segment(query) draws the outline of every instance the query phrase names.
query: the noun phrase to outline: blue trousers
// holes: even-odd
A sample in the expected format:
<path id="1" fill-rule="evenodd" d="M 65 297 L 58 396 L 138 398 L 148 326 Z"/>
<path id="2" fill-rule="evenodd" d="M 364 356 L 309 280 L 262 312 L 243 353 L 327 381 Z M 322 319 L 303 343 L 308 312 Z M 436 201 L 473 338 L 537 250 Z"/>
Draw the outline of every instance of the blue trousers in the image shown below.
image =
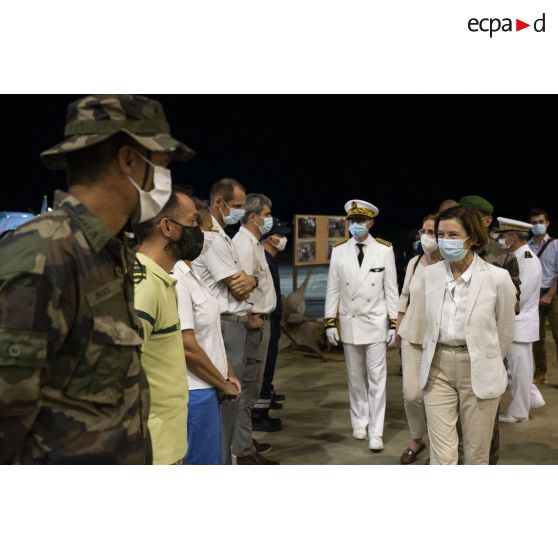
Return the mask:
<path id="1" fill-rule="evenodd" d="M 220 407 L 218 401 L 217 390 L 213 388 L 189 390 L 188 415 L 187 421 L 188 447 L 185 461 L 186 465 L 221 465 L 221 430 Z"/>

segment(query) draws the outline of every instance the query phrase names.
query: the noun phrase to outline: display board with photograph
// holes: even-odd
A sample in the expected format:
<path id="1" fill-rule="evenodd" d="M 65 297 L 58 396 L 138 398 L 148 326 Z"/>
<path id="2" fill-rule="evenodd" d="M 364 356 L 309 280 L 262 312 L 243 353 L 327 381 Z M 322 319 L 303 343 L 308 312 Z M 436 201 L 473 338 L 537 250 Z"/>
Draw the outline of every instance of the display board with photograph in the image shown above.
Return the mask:
<path id="1" fill-rule="evenodd" d="M 294 251 L 293 266 L 326 265 L 330 262 L 333 247 L 348 239 L 348 225 L 345 216 L 301 215 L 294 215 Z"/>

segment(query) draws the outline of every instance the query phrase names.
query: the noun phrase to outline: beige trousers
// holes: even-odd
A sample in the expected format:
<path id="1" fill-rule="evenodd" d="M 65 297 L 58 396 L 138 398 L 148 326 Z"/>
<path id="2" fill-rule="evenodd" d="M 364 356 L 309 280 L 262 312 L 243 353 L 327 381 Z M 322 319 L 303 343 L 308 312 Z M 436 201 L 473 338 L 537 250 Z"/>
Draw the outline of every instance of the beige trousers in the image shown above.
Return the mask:
<path id="1" fill-rule="evenodd" d="M 471 363 L 467 349 L 450 348 L 438 345 L 433 359 L 429 377 L 423 395 L 427 421 L 431 453 L 430 460 L 431 465 L 458 464 L 458 437 L 456 425 L 459 416 L 463 432 L 464 464 L 488 464 L 493 427 L 500 398 L 479 400 L 473 392 L 471 384 Z"/>
<path id="2" fill-rule="evenodd" d="M 427 429 L 426 418 L 423 401 L 423 394 L 419 384 L 420 370 L 423 351 L 421 344 L 413 344 L 402 338 L 401 351 L 401 355 L 403 379 L 403 393 L 404 407 L 411 436 L 412 439 L 421 439 L 426 433 Z"/>

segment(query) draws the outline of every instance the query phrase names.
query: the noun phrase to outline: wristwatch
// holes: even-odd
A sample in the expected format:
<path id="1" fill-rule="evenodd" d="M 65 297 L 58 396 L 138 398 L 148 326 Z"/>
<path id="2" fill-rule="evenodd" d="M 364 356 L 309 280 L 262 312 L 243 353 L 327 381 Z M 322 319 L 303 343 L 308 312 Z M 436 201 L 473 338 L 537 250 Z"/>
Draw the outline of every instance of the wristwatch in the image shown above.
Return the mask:
<path id="1" fill-rule="evenodd" d="M 258 288 L 259 284 L 259 280 L 257 276 L 253 275 L 255 276 L 253 276 L 255 280 L 255 287 L 253 288 Z"/>

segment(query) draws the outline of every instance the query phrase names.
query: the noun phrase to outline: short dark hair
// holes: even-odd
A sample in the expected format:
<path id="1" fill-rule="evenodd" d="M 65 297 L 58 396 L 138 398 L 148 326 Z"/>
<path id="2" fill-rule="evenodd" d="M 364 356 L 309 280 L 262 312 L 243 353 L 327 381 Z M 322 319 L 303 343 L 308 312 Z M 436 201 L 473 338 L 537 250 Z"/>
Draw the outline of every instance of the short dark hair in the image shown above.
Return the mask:
<path id="1" fill-rule="evenodd" d="M 234 189 L 235 187 L 239 188 L 246 193 L 246 188 L 239 182 L 235 179 L 231 178 L 223 178 L 215 182 L 211 188 L 210 193 L 210 199 L 212 202 L 215 196 L 222 196 L 225 202 L 230 201 L 234 196 Z"/>
<path id="2" fill-rule="evenodd" d="M 121 132 L 106 140 L 91 146 L 66 154 L 67 166 L 66 172 L 68 185 L 81 184 L 88 185 L 98 180 L 105 174 L 123 146 L 129 146 L 143 153 L 145 152 L 145 148 L 140 145 L 127 134 Z"/>
<path id="3" fill-rule="evenodd" d="M 489 239 L 487 230 L 484 226 L 481 219 L 481 212 L 471 207 L 456 206 L 458 207 L 452 207 L 437 215 L 435 223 L 435 229 L 436 237 L 438 237 L 439 222 L 454 219 L 460 222 L 467 234 L 471 242 L 472 248 L 480 248 L 486 244 Z"/>
<path id="4" fill-rule="evenodd" d="M 545 219 L 548 221 L 550 221 L 548 212 L 544 209 L 538 208 L 534 208 L 529 211 L 528 218 L 530 219 L 539 215 L 544 215 Z"/>
<path id="5" fill-rule="evenodd" d="M 254 213 L 260 214 L 266 205 L 271 209 L 272 205 L 271 199 L 263 194 L 256 193 L 252 193 L 247 195 L 246 202 L 245 213 L 241 223 L 246 224 L 250 215 Z"/>
<path id="6" fill-rule="evenodd" d="M 210 208 L 208 200 L 203 200 L 196 197 L 192 197 L 197 211 L 197 223 L 201 226 L 206 215 L 210 212 Z"/>
<path id="7" fill-rule="evenodd" d="M 179 203 L 177 195 L 180 193 L 192 197 L 192 189 L 190 186 L 178 185 L 173 185 L 171 196 L 159 214 L 151 219 L 148 220 L 141 223 L 133 223 L 132 226 L 133 231 L 137 239 L 140 244 L 151 237 L 154 234 L 155 228 L 164 217 L 172 217 Z"/>

